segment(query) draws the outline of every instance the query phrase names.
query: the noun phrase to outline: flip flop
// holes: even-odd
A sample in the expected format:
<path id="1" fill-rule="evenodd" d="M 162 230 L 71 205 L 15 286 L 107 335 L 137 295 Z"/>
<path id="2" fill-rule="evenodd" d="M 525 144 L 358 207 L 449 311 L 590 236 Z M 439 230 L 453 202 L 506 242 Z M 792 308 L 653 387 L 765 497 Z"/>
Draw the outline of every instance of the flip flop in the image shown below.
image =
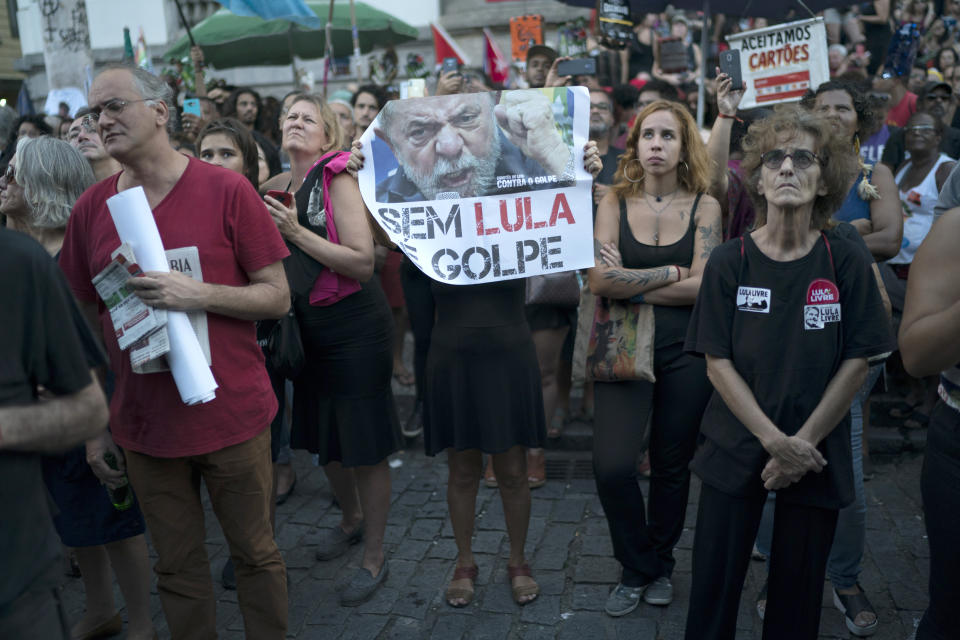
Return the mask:
<path id="1" fill-rule="evenodd" d="M 508 580 L 511 584 L 511 588 L 514 601 L 521 607 L 534 601 L 539 594 L 539 586 L 535 581 L 531 584 L 522 586 L 513 586 L 512 581 L 516 578 L 521 576 L 532 577 L 532 571 L 527 563 L 517 567 L 507 565 Z M 528 600 L 520 599 L 530 595 L 535 596 Z"/>
<path id="2" fill-rule="evenodd" d="M 475 565 L 468 567 L 457 567 L 454 572 L 451 583 L 456 580 L 470 579 L 471 588 L 448 586 L 445 596 L 445 599 L 448 605 L 455 608 L 460 608 L 468 606 L 472 600 L 475 592 L 474 583 L 478 575 L 478 567 Z M 452 600 L 463 600 L 466 602 L 460 603 L 453 603 Z"/>

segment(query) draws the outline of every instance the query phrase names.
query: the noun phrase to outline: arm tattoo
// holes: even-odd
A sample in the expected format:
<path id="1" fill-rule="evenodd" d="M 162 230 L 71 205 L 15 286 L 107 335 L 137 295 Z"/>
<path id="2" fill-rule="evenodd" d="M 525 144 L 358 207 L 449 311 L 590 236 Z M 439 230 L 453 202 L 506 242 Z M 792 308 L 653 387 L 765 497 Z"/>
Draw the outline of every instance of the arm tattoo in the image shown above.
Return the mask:
<path id="1" fill-rule="evenodd" d="M 709 226 L 698 226 L 702 246 L 701 259 L 707 259 L 714 248 L 720 244 L 722 239 L 722 228 L 719 220 Z"/>
<path id="2" fill-rule="evenodd" d="M 609 269 L 604 272 L 604 278 L 615 283 L 644 287 L 650 284 L 668 280 L 673 272 L 673 266 L 663 266 L 665 267 L 637 270 L 614 268 Z"/>

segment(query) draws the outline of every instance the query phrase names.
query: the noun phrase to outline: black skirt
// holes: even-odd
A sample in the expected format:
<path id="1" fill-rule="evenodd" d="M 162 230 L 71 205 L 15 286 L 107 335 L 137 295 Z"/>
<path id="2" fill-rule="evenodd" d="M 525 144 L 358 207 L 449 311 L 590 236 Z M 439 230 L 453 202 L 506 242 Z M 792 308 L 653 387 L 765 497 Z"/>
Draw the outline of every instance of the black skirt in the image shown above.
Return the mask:
<path id="1" fill-rule="evenodd" d="M 448 448 L 459 450 L 476 449 L 489 453 L 501 453 L 514 446 L 543 447 L 545 442 L 545 425 L 540 375 L 534 346 L 524 313 L 524 280 L 516 280 L 502 283 L 454 287 L 433 283 L 438 315 L 432 335 L 427 364 L 427 377 L 425 446 L 427 454 L 434 455 Z"/>
<path id="2" fill-rule="evenodd" d="M 375 465 L 401 447 L 400 428 L 391 388 L 393 360 L 392 353 L 392 316 L 384 294 L 378 286 L 364 282 L 361 290 L 330 306 L 318 307 L 298 299 L 296 306 L 306 358 L 305 367 L 294 382 L 293 420 L 290 446 L 318 454 L 320 465 L 337 460 L 347 467 Z"/>

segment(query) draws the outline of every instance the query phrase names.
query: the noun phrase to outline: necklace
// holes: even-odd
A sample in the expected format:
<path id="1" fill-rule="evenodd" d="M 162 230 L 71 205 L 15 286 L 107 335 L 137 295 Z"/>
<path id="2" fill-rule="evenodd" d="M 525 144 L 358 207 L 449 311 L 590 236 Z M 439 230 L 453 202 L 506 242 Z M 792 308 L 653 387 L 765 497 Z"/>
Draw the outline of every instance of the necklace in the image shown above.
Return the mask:
<path id="1" fill-rule="evenodd" d="M 674 191 L 670 192 L 671 193 L 665 194 L 655 195 L 654 197 L 656 201 L 658 203 L 662 201 L 665 196 L 670 195 L 674 195 L 678 190 L 678 188 L 675 188 Z M 645 197 L 651 194 L 648 193 L 648 192 L 644 191 Z"/>
<path id="2" fill-rule="evenodd" d="M 651 204 L 649 200 L 649 194 L 644 191 L 644 203 L 659 217 L 662 212 L 668 208 L 676 196 L 678 189 L 676 189 L 669 194 L 670 198 L 663 206 L 658 208 Z M 655 196 L 655 201 L 658 203 L 662 202 L 664 195 Z"/>

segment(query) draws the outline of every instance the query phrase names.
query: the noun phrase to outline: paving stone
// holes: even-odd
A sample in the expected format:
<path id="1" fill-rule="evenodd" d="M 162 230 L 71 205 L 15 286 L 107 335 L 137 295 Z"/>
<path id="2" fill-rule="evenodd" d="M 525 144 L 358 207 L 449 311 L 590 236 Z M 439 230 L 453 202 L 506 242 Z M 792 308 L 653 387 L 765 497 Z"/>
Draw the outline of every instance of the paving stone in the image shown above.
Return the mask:
<path id="1" fill-rule="evenodd" d="M 430 519 L 423 518 L 415 520 L 411 527 L 407 535 L 408 538 L 418 540 L 427 540 L 432 541 L 438 537 L 443 526 L 443 520 L 439 519 Z"/>
<path id="2" fill-rule="evenodd" d="M 609 557 L 613 555 L 613 548 L 609 535 L 584 535 L 582 539 L 580 551 L 581 555 L 588 556 L 602 556 Z"/>
<path id="3" fill-rule="evenodd" d="M 362 614 L 356 614 L 351 616 L 338 640 L 368 640 L 376 637 L 383 629 L 389 621 L 389 617 L 384 615 Z"/>
<path id="4" fill-rule="evenodd" d="M 607 622 L 609 617 L 604 614 L 576 612 L 560 625 L 560 630 L 557 636 L 557 640 L 599 640 L 611 637 L 607 630 Z"/>
<path id="5" fill-rule="evenodd" d="M 468 616 L 445 613 L 437 616 L 436 622 L 429 637 L 434 640 L 458 640 L 466 635 L 468 629 L 477 623 Z"/>
<path id="6" fill-rule="evenodd" d="M 393 614 L 417 619 L 423 621 L 432 602 L 437 595 L 437 591 L 423 587 L 413 587 L 401 593 L 393 608 Z"/>
<path id="7" fill-rule="evenodd" d="M 530 624 L 519 625 L 516 631 L 509 636 L 511 640 L 554 640 L 557 635 L 557 631 L 555 627 L 551 626 L 547 626 Z"/>
<path id="8" fill-rule="evenodd" d="M 551 518 L 552 522 L 574 523 L 578 523 L 582 520 L 586 506 L 586 500 L 576 499 L 566 499 L 555 502 Z"/>
<path id="9" fill-rule="evenodd" d="M 534 577 L 540 587 L 541 594 L 548 595 L 562 595 L 566 587 L 566 573 L 563 571 L 550 571 L 538 570 L 534 572 Z"/>
<path id="10" fill-rule="evenodd" d="M 472 548 L 475 553 L 483 553 L 496 554 L 500 551 L 501 544 L 505 537 L 503 533 L 496 531 L 481 531 L 476 533 L 472 542 Z"/>
<path id="11" fill-rule="evenodd" d="M 534 601 L 527 604 L 522 607 L 521 618 L 521 622 L 531 624 L 554 625 L 560 622 L 560 597 L 540 594 Z"/>
<path id="12" fill-rule="evenodd" d="M 574 575 L 574 582 L 579 583 L 597 583 L 614 584 L 618 581 L 620 573 L 620 564 L 613 558 L 598 558 L 589 562 L 582 562 L 577 564 Z"/>
<path id="13" fill-rule="evenodd" d="M 393 616 L 391 624 L 383 633 L 381 637 L 385 640 L 417 640 L 423 637 L 422 622 L 416 619 L 400 616 Z"/>
<path id="14" fill-rule="evenodd" d="M 459 554 L 454 539 L 444 538 L 431 543 L 427 553 L 427 558 L 439 558 L 447 560 L 455 560 Z"/>
<path id="15" fill-rule="evenodd" d="M 583 584 L 575 584 L 573 592 L 572 605 L 574 609 L 593 611 L 603 611 L 607 599 L 611 590 L 611 586 L 607 585 Z"/>
<path id="16" fill-rule="evenodd" d="M 470 640 L 502 640 L 508 637 L 513 621 L 513 616 L 502 614 L 494 614 L 486 613 L 482 615 L 482 621 L 475 618 L 472 622 L 471 628 L 469 628 L 466 637 Z"/>
<path id="17" fill-rule="evenodd" d="M 508 543 L 499 492 L 481 487 L 476 506 L 478 517 L 473 545 L 479 570 L 476 598 L 470 607 L 454 610 L 443 603 L 443 594 L 454 567 L 454 541 L 445 503 L 447 471 L 445 457 L 429 458 L 413 448 L 393 456 L 404 464 L 393 472 L 393 506 L 384 539 L 392 573 L 371 601 L 354 609 L 339 607 L 338 585 L 358 568 L 363 548 L 359 544 L 339 559 L 320 563 L 314 557 L 319 530 L 339 525 L 342 513 L 331 505 L 331 493 L 322 471 L 310 465 L 310 457 L 296 451 L 293 457 L 299 480 L 297 493 L 278 510 L 277 540 L 283 549 L 291 582 L 288 638 L 299 640 L 466 638 L 525 640 L 568 638 L 592 640 L 636 639 L 683 640 L 691 580 L 690 563 L 700 482 L 692 481 L 685 528 L 674 552 L 677 562 L 673 576 L 676 601 L 666 608 L 643 605 L 626 618 L 612 619 L 602 613 L 607 595 L 619 577 L 619 567 L 611 554 L 608 529 L 591 481 L 551 482 L 534 494 L 526 552 L 542 591 L 538 601 L 522 608 L 514 604 L 506 577 Z M 919 487 L 920 455 L 907 453 L 873 460 L 878 474 L 867 485 L 867 546 L 860 579 L 882 621 L 874 640 L 905 640 L 927 605 L 928 546 L 923 525 Z M 205 538 L 217 604 L 219 638 L 243 638 L 243 624 L 235 591 L 225 591 L 219 584 L 219 571 L 228 554 L 224 538 L 204 492 L 202 502 L 206 518 Z M 766 563 L 751 562 L 738 608 L 737 640 L 760 640 L 762 625 L 754 612 L 754 599 L 767 570 Z M 819 640 L 849 640 L 841 615 L 833 608 L 828 585 L 824 589 Z M 81 616 L 85 605 L 82 580 L 66 580 L 61 594 L 71 620 Z M 170 636 L 157 595 L 155 579 L 151 579 L 151 614 L 161 638 Z M 413 402 L 407 390 L 399 402 Z M 156 562 L 152 544 L 147 553 Z M 116 602 L 123 601 L 115 585 Z"/>
<path id="18" fill-rule="evenodd" d="M 418 561 L 424 558 L 433 545 L 432 541 L 416 540 L 406 539 L 395 546 L 391 554 L 393 558 Z"/>

